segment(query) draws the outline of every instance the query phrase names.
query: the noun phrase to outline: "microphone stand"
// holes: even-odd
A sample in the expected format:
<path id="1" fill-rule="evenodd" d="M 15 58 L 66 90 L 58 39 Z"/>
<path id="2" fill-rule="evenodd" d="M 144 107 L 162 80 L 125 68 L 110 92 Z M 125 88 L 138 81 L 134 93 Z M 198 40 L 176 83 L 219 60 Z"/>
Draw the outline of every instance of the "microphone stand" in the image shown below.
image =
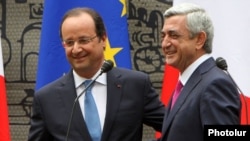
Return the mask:
<path id="1" fill-rule="evenodd" d="M 227 67 L 228 67 L 225 59 L 221 57 L 219 57 L 216 59 L 216 63 L 217 67 L 218 67 L 226 73 L 230 78 L 233 82 L 237 89 L 239 94 L 242 95 L 245 105 L 246 111 L 246 124 L 248 124 L 248 107 L 247 103 L 248 104 L 246 100 L 246 98 L 244 94 L 241 90 L 240 88 L 234 80 L 227 69 Z"/>
<path id="2" fill-rule="evenodd" d="M 230 78 L 233 82 L 237 89 L 240 95 L 242 95 L 243 100 L 244 100 L 246 111 L 246 124 L 248 124 L 248 108 L 246 98 L 244 94 L 239 87 L 230 74 L 226 69 L 225 71 Z"/>

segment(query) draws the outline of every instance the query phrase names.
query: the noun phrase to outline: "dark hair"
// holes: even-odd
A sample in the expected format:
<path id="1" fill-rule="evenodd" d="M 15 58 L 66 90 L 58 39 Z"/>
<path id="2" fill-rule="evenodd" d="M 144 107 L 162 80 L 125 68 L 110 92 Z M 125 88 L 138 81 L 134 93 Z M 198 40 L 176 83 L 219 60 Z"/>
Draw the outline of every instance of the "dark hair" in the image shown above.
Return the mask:
<path id="1" fill-rule="evenodd" d="M 69 17 L 72 17 L 81 15 L 82 13 L 86 13 L 90 15 L 93 18 L 95 25 L 96 30 L 95 28 L 97 37 L 101 38 L 102 36 L 106 34 L 106 31 L 104 23 L 102 18 L 99 13 L 94 10 L 90 8 L 82 7 L 84 8 L 76 8 L 72 9 L 65 13 L 65 15 L 64 15 L 60 25 L 60 37 L 62 40 L 62 35 L 61 30 L 63 22 Z"/>

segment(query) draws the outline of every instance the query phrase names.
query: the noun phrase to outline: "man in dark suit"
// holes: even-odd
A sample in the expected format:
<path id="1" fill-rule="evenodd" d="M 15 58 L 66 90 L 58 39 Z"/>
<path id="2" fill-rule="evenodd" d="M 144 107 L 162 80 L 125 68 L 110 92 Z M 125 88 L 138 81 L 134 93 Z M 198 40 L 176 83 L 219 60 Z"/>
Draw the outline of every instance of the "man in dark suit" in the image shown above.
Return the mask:
<path id="1" fill-rule="evenodd" d="M 83 94 L 76 103 L 69 132 L 67 132 L 73 105 L 75 98 L 86 88 L 81 84 L 88 79 L 94 79 L 101 72 L 101 68 L 104 62 L 104 51 L 106 44 L 106 33 L 103 21 L 99 14 L 93 10 L 88 8 L 75 8 L 65 14 L 61 24 L 61 37 L 67 58 L 72 67 L 71 71 L 57 80 L 36 91 L 34 96 L 33 109 L 31 120 L 31 124 L 28 141 L 65 141 L 66 139 L 70 141 L 91 141 L 92 135 L 87 127 L 88 122 L 85 122 L 86 112 L 84 102 L 86 94 Z M 138 141 L 142 140 L 142 136 L 143 124 L 153 127 L 156 131 L 161 131 L 164 114 L 165 109 L 153 87 L 148 76 L 144 73 L 136 71 L 119 68 L 113 68 L 96 79 L 93 85 L 92 92 L 98 111 L 101 133 L 99 141 Z"/>
<path id="2" fill-rule="evenodd" d="M 204 9 L 196 5 L 186 3 L 174 6 L 165 11 L 164 16 L 165 20 L 162 30 L 162 48 L 165 55 L 166 61 L 167 64 L 178 69 L 180 73 L 179 78 L 179 82 L 181 82 L 179 97 L 174 91 L 173 97 L 170 102 L 165 113 L 161 141 L 204 141 L 204 125 L 231 125 L 240 124 L 240 112 L 241 106 L 239 94 L 232 80 L 221 70 L 217 67 L 214 58 L 210 55 L 212 51 L 212 43 L 214 34 L 212 21 L 207 14 Z M 175 91 L 179 90 L 177 87 Z"/>

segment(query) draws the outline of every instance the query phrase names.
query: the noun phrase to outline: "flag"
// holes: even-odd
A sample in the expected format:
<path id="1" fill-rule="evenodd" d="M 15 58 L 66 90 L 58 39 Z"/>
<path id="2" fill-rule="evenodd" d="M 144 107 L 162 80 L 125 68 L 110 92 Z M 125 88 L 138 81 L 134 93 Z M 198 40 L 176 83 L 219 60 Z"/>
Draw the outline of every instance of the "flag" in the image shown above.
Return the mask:
<path id="1" fill-rule="evenodd" d="M 216 58 L 218 57 L 222 57 L 227 60 L 228 67 L 228 71 L 236 83 L 239 87 L 241 91 L 240 93 L 242 106 L 241 111 L 241 124 L 250 124 L 250 86 L 250 78 L 246 76 L 250 73 L 249 61 L 250 63 L 249 52 L 250 39 L 248 33 L 250 33 L 249 24 L 250 26 L 250 18 L 249 11 L 248 5 L 250 5 L 250 1 L 244 1 L 212 0 L 174 0 L 173 4 L 175 5 L 184 2 L 191 2 L 199 5 L 206 9 L 212 20 L 214 24 L 214 28 L 215 30 L 214 35 L 213 51 L 212 55 Z M 169 100 L 173 90 L 178 78 L 178 70 L 168 69 L 167 65 L 165 69 L 163 84 L 162 89 L 162 99 L 166 104 Z"/>
<path id="2" fill-rule="evenodd" d="M 0 114 L 0 137 L 1 141 L 10 141 L 10 132 L 9 127 L 8 110 L 7 105 L 6 90 L 4 74 L 3 62 L 2 51 L 1 42 L 1 38 L 0 41 Z"/>
<path id="3" fill-rule="evenodd" d="M 132 65 L 131 66 L 130 48 L 128 30 L 127 20 L 126 13 L 126 0 L 63 0 L 44 0 L 44 7 L 42 23 L 42 29 L 41 33 L 39 54 L 36 85 L 36 89 L 38 89 L 50 82 L 60 77 L 69 71 L 70 67 L 69 63 L 67 61 L 65 53 L 59 35 L 60 23 L 63 16 L 67 11 L 73 8 L 80 7 L 88 7 L 96 10 L 103 18 L 106 27 L 108 38 L 107 43 L 106 41 L 105 59 L 114 61 L 115 66 L 127 68 L 131 69 Z"/>
<path id="4" fill-rule="evenodd" d="M 176 84 L 178 80 L 179 75 L 179 71 L 171 66 L 170 66 L 166 64 L 165 66 L 164 77 L 163 76 L 162 92 L 161 99 L 165 106 L 166 105 L 167 105 L 170 99 L 174 89 L 175 89 Z"/>

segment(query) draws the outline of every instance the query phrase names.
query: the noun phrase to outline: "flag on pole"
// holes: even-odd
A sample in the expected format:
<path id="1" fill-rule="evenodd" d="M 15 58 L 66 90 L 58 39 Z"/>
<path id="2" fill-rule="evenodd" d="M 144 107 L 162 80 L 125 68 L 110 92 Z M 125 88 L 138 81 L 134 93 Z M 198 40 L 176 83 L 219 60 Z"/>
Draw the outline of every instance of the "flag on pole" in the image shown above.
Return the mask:
<path id="1" fill-rule="evenodd" d="M 201 6 L 206 9 L 210 16 L 214 24 L 215 32 L 213 47 L 213 51 L 212 55 L 216 58 L 218 57 L 222 57 L 227 60 L 228 66 L 228 71 L 242 91 L 241 98 L 242 107 L 241 112 L 241 124 L 250 124 L 250 86 L 250 78 L 246 76 L 250 73 L 249 61 L 250 63 L 249 52 L 250 39 L 248 33 L 250 33 L 249 24 L 250 26 L 250 15 L 245 13 L 249 13 L 249 9 L 250 1 L 244 1 L 212 0 L 207 1 L 205 0 L 174 0 L 173 4 L 175 5 L 184 2 L 189 2 L 197 4 Z M 173 90 L 178 77 L 176 70 L 169 69 L 166 66 L 164 77 L 162 91 L 162 96 L 163 102 L 168 102 Z M 174 84 L 169 84 L 171 82 Z"/>
<path id="2" fill-rule="evenodd" d="M 10 131 L 9 127 L 8 110 L 7 105 L 6 90 L 4 74 L 3 61 L 2 50 L 1 41 L 1 37 L 0 39 L 0 140 L 3 141 L 10 141 Z"/>
<path id="3" fill-rule="evenodd" d="M 65 55 L 64 49 L 61 42 L 59 34 L 60 24 L 62 18 L 65 12 L 73 8 L 80 7 L 88 7 L 96 10 L 103 18 L 106 27 L 108 38 L 106 43 L 105 58 L 114 61 L 115 66 L 127 68 L 131 69 L 132 65 L 131 66 L 130 48 L 128 30 L 127 20 L 126 13 L 126 0 L 63 0 L 44 0 L 44 7 L 42 23 L 42 27 L 40 45 L 38 64 L 37 76 L 36 85 L 36 89 L 38 89 L 50 82 L 58 78 L 64 74 L 69 71 L 70 67 Z"/>

